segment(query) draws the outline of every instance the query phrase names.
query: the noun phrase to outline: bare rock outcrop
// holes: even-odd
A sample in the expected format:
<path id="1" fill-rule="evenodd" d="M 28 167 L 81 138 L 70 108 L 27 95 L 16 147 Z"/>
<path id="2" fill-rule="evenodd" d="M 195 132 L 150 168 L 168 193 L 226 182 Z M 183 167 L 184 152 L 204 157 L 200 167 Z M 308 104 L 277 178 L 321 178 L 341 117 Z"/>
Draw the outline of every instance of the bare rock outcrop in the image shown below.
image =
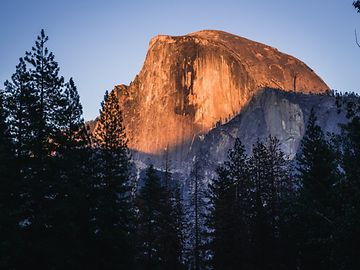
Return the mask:
<path id="1" fill-rule="evenodd" d="M 221 31 L 205 30 L 182 36 L 168 36 L 162 35 L 154 37 L 150 42 L 146 58 L 141 71 L 129 86 L 123 85 L 116 86 L 115 90 L 122 106 L 129 146 L 133 150 L 149 154 L 160 154 L 166 149 L 177 148 L 175 159 L 181 160 L 187 155 L 192 144 L 198 135 L 204 134 L 220 123 L 226 123 L 240 112 L 248 103 L 254 95 L 263 89 L 269 88 L 306 93 L 322 93 L 330 88 L 306 64 L 291 56 L 280 52 L 275 48 Z M 293 105 L 283 104 L 291 110 L 298 111 Z M 277 116 L 268 115 L 269 119 Z"/>

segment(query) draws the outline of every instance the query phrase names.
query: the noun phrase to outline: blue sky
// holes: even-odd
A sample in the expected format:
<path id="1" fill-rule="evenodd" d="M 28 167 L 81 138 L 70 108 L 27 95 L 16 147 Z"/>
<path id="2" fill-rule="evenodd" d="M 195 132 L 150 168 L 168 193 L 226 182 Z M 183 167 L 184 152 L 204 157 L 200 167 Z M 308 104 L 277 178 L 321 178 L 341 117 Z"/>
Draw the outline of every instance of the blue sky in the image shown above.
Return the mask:
<path id="1" fill-rule="evenodd" d="M 100 1 L 88 0 L 0 0 L 0 88 L 6 79 L 10 78 L 20 57 L 31 48 L 40 29 L 44 28 L 49 36 L 48 48 L 54 52 L 61 69 L 61 74 L 68 78 L 73 77 L 78 87 L 84 108 L 84 115 L 87 120 L 96 117 L 105 90 L 111 90 L 114 85 L 122 83 L 128 84 L 141 69 L 151 37 L 158 34 L 181 35 L 204 29 L 213 29 L 222 30 L 273 46 L 304 61 L 319 74 L 332 89 L 359 92 L 360 50 L 355 44 L 354 35 L 355 27 L 360 34 L 360 17 L 351 6 L 352 0 L 239 0 L 235 1 L 227 0 L 182 0 L 178 1 L 172 0 L 128 0 L 104 0 Z"/>

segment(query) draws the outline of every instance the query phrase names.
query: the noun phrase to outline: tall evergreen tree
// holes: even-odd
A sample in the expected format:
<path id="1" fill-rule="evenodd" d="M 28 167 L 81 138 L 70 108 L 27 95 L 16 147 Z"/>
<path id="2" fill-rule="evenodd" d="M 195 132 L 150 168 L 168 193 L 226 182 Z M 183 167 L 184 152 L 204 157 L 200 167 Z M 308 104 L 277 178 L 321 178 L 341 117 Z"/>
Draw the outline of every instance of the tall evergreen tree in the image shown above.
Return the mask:
<path id="1" fill-rule="evenodd" d="M 138 219 L 138 231 L 139 269 L 183 269 L 183 261 L 182 257 L 183 243 L 183 213 L 180 190 L 178 189 L 177 184 L 173 182 L 170 172 L 165 172 L 163 184 L 159 174 L 152 165 L 146 171 L 145 181 L 139 192 L 137 199 L 139 212 Z"/>
<path id="2" fill-rule="evenodd" d="M 35 132 L 35 122 L 33 118 L 35 111 L 34 104 L 37 104 L 37 98 L 32 88 L 32 83 L 30 74 L 23 58 L 20 58 L 19 63 L 16 67 L 16 71 L 12 76 L 10 81 L 5 81 L 4 101 L 4 105 L 7 109 L 9 115 L 8 116 L 9 127 L 11 132 L 11 136 L 15 144 L 14 146 L 16 155 L 19 161 L 19 167 L 23 169 L 21 161 L 25 162 L 27 157 L 32 156 L 36 138 L 34 134 Z"/>
<path id="3" fill-rule="evenodd" d="M 333 269 L 334 265 L 333 259 L 335 258 L 334 249 L 335 245 L 334 241 L 335 229 L 335 216 L 334 212 L 337 207 L 336 199 L 334 187 L 336 186 L 339 179 L 338 167 L 335 154 L 332 148 L 320 127 L 316 124 L 317 119 L 314 110 L 312 110 L 308 120 L 307 129 L 301 144 L 297 162 L 298 177 L 300 182 L 300 201 L 299 218 L 301 223 L 299 227 L 302 233 L 300 247 L 302 269 Z"/>
<path id="4" fill-rule="evenodd" d="M 55 149 L 54 138 L 59 132 L 62 126 L 59 122 L 59 118 L 62 114 L 62 108 L 64 104 L 62 101 L 63 97 L 62 88 L 64 78 L 58 75 L 60 69 L 53 53 L 49 51 L 46 45 L 48 38 L 42 29 L 40 34 L 37 38 L 35 45 L 30 52 L 26 52 L 25 60 L 28 64 L 31 83 L 31 90 L 36 96 L 36 103 L 32 105 L 36 111 L 30 117 L 35 120 L 35 128 L 36 144 L 37 144 L 33 150 L 33 156 L 39 160 L 37 166 L 39 166 L 39 177 L 46 177 L 45 175 L 41 175 L 44 170 L 47 171 L 44 167 L 47 162 L 45 160 L 51 155 Z M 37 179 L 41 181 L 47 181 L 44 179 Z"/>
<path id="5" fill-rule="evenodd" d="M 279 269 L 283 268 L 283 252 L 287 250 L 281 248 L 281 239 L 284 234 L 281 230 L 284 223 L 284 215 L 286 203 L 292 189 L 292 185 L 291 180 L 287 172 L 286 160 L 284 154 L 280 149 L 279 141 L 275 137 L 269 136 L 264 144 L 259 141 L 254 145 L 251 159 L 250 160 L 250 166 L 251 180 L 253 184 L 252 195 L 253 206 L 252 213 L 252 226 L 251 231 L 253 246 L 254 264 L 256 268 L 261 269 L 265 267 L 269 269 Z M 258 257 L 264 258 L 261 261 L 257 260 Z"/>
<path id="6" fill-rule="evenodd" d="M 139 211 L 138 222 L 138 244 L 140 269 L 144 269 L 148 270 L 155 269 L 163 269 L 163 264 L 164 258 L 161 257 L 162 246 L 165 244 L 161 242 L 159 235 L 162 234 L 161 228 L 163 215 L 162 209 L 166 199 L 164 189 L 161 183 L 160 177 L 157 174 L 153 166 L 152 165 L 147 168 L 144 183 L 140 190 L 137 198 L 137 202 Z"/>
<path id="7" fill-rule="evenodd" d="M 59 69 L 52 53 L 44 46 L 48 39 L 43 30 L 42 30 L 31 52 L 27 52 L 25 59 L 21 58 L 11 81 L 5 82 L 5 90 L 7 98 L 6 103 L 9 113 L 10 132 L 15 143 L 16 163 L 18 170 L 18 187 L 17 194 L 20 199 L 18 207 L 19 219 L 19 228 L 22 239 L 21 246 L 17 247 L 19 257 L 14 260 L 18 268 L 25 267 L 46 267 L 52 263 L 56 249 L 54 234 L 54 222 L 55 206 L 54 202 L 57 195 L 56 187 L 56 164 L 53 157 L 56 153 L 56 134 L 59 134 L 62 127 L 59 119 L 62 114 L 63 102 L 62 84 L 63 78 L 58 75 Z"/>
<path id="8" fill-rule="evenodd" d="M 175 260 L 173 265 L 176 265 L 175 269 L 183 269 L 185 264 L 185 228 L 186 224 L 184 204 L 183 196 L 180 184 L 176 182 L 174 185 L 172 192 L 172 218 L 174 237 L 173 236 L 174 241 L 173 256 L 172 256 Z"/>
<path id="9" fill-rule="evenodd" d="M 125 131 L 123 124 L 122 114 L 118 100 L 114 92 L 108 93 L 106 92 L 98 122 L 94 132 L 95 139 L 98 147 L 96 158 L 99 165 L 98 172 L 95 179 L 95 191 L 93 195 L 94 204 L 92 210 L 94 231 L 95 235 L 94 237 L 97 248 L 95 250 L 96 266 L 102 269 L 111 269 L 115 267 L 131 268 L 133 264 L 133 257 L 132 243 L 133 229 L 132 183 L 130 173 L 130 159 Z"/>
<path id="10" fill-rule="evenodd" d="M 206 186 L 204 180 L 204 175 L 203 168 L 200 162 L 202 155 L 194 157 L 193 165 L 190 173 L 188 193 L 187 195 L 188 199 L 188 204 L 186 212 L 187 218 L 186 234 L 187 242 L 186 246 L 187 262 L 189 269 L 199 270 L 202 269 L 206 269 L 207 263 L 207 246 L 206 248 L 207 240 L 206 224 L 207 206 L 207 199 Z"/>
<path id="11" fill-rule="evenodd" d="M 52 153 L 55 149 L 56 144 L 54 144 L 55 138 L 62 126 L 61 120 L 62 116 L 62 112 L 64 105 L 63 86 L 64 78 L 58 74 L 60 69 L 53 53 L 49 51 L 46 45 L 48 38 L 45 34 L 44 30 L 42 30 L 36 41 L 34 46 L 31 51 L 27 52 L 24 59 L 30 66 L 29 71 L 32 89 L 37 98 L 37 103 L 33 104 L 36 111 L 31 117 L 36 121 L 36 134 L 37 144 L 34 150 L 34 154 L 41 159 Z"/>
<path id="12" fill-rule="evenodd" d="M 215 269 L 221 268 L 222 269 L 246 269 L 249 262 L 249 254 L 247 253 L 249 249 L 249 209 L 251 202 L 249 197 L 251 189 L 249 178 L 248 158 L 245 152 L 244 147 L 239 139 L 236 139 L 233 148 L 229 150 L 228 159 L 225 164 L 217 169 L 217 177 L 210 186 L 212 207 L 211 222 L 213 233 L 212 247 L 213 253 L 213 264 Z"/>
<path id="13" fill-rule="evenodd" d="M 229 149 L 228 160 L 217 171 L 218 176 L 210 186 L 212 209 L 209 222 L 213 233 L 212 247 L 214 268 L 229 269 L 286 269 L 287 263 L 282 261 L 282 257 L 288 250 L 282 246 L 286 241 L 284 225 L 286 221 L 288 199 L 291 195 L 292 185 L 290 177 L 286 171 L 287 165 L 284 155 L 279 147 L 279 142 L 276 138 L 269 136 L 265 144 L 259 141 L 253 148 L 252 156 L 248 157 L 240 140 L 236 139 L 233 149 Z M 258 260 L 261 256 L 262 260 Z"/>
<path id="14" fill-rule="evenodd" d="M 182 255 L 183 249 L 183 217 L 182 201 L 179 184 L 173 178 L 171 171 L 171 161 L 168 153 L 168 149 L 166 149 L 165 155 L 163 184 L 162 182 L 164 195 L 163 202 L 161 209 L 161 214 L 162 216 L 160 225 L 162 233 L 159 236 L 160 240 L 159 241 L 163 243 L 162 247 L 159 251 L 160 255 L 163 261 L 163 269 L 182 269 L 183 265 Z"/>
<path id="15" fill-rule="evenodd" d="M 336 252 L 337 256 L 338 266 L 344 269 L 356 269 L 360 267 L 359 250 L 357 247 L 360 240 L 359 219 L 360 221 L 360 168 L 360 119 L 359 114 L 360 110 L 359 97 L 355 97 L 351 95 L 342 97 L 345 106 L 346 104 L 348 123 L 341 125 L 341 132 L 336 138 L 338 149 L 337 155 L 342 172 L 341 182 L 334 187 L 338 204 L 342 207 L 337 207 L 337 217 L 338 221 L 335 227 L 339 228 L 339 234 L 336 240 L 338 243 Z"/>
<path id="16" fill-rule="evenodd" d="M 93 189 L 93 176 L 92 174 L 93 162 L 91 158 L 90 142 L 82 115 L 82 107 L 77 89 L 72 77 L 66 85 L 64 92 L 64 104 L 62 119 L 61 121 L 63 128 L 57 136 L 57 153 L 54 159 L 56 166 L 56 180 L 55 184 L 56 194 L 55 202 L 54 229 L 55 233 L 58 237 L 57 242 L 58 251 L 56 253 L 59 263 L 53 269 L 76 268 L 89 267 L 92 265 L 88 262 L 89 252 L 89 239 L 91 239 L 90 216 L 90 206 L 89 197 Z M 76 238 L 80 240 L 75 243 L 71 240 Z"/>
<path id="17" fill-rule="evenodd" d="M 14 153 L 9 128 L 6 121 L 7 115 L 4 108 L 4 96 L 2 91 L 0 91 L 0 221 L 1 219 L 0 226 L 0 268 L 6 269 L 11 267 L 11 260 L 13 255 L 12 253 L 16 247 L 13 243 L 18 240 L 17 237 L 17 223 L 16 207 L 19 202 L 17 196 L 17 183 L 15 177 L 16 176 L 15 172 Z"/>

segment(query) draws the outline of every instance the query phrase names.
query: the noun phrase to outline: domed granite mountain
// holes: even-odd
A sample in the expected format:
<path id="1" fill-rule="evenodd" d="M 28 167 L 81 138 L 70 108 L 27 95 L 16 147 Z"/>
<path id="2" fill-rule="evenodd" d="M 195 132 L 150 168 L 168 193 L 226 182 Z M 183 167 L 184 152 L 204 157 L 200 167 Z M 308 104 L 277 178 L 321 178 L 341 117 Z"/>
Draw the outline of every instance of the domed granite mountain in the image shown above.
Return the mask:
<path id="1" fill-rule="evenodd" d="M 160 35 L 153 38 L 150 42 L 146 58 L 141 71 L 129 86 L 123 85 L 116 86 L 115 90 L 122 106 L 127 135 L 130 148 L 139 152 L 154 155 L 162 154 L 165 149 L 176 149 L 175 159 L 180 160 L 187 156 L 195 139 L 211 130 L 214 126 L 227 122 L 239 113 L 249 102 L 253 96 L 263 89 L 269 88 L 304 93 L 322 93 L 330 88 L 306 64 L 291 56 L 280 52 L 272 47 L 221 31 L 205 30 L 182 36 L 170 36 Z"/>

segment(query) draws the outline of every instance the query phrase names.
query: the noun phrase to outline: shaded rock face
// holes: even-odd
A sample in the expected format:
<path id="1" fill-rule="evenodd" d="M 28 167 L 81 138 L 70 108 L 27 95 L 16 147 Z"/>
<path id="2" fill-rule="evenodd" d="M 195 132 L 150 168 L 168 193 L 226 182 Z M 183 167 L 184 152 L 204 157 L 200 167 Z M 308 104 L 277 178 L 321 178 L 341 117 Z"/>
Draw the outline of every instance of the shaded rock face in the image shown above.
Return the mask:
<path id="1" fill-rule="evenodd" d="M 172 159 L 181 161 L 187 158 L 195 141 L 200 136 L 208 132 L 217 125 L 225 123 L 236 116 L 249 102 L 254 95 L 265 88 L 274 88 L 286 91 L 306 93 L 323 93 L 329 88 L 312 70 L 299 60 L 293 57 L 282 53 L 271 47 L 240 37 L 220 31 L 201 31 L 183 36 L 157 36 L 151 40 L 146 58 L 142 69 L 129 86 L 121 85 L 114 87 L 118 96 L 123 110 L 125 124 L 130 148 L 146 154 L 157 155 L 163 153 L 164 149 L 174 150 Z M 304 129 L 301 111 L 297 105 L 285 102 L 277 105 L 292 113 L 294 120 L 282 123 L 274 122 L 280 112 L 269 109 L 265 116 L 270 127 L 276 130 L 285 126 L 290 134 L 302 134 Z M 289 146 L 296 143 L 290 139 Z"/>
<path id="2" fill-rule="evenodd" d="M 328 95 L 302 94 L 297 94 L 271 89 L 266 89 L 255 95 L 244 109 L 235 117 L 227 123 L 211 130 L 203 138 L 199 137 L 194 144 L 193 151 L 189 152 L 191 157 L 197 155 L 201 152 L 206 154 L 206 158 L 211 164 L 208 168 L 215 167 L 226 159 L 228 149 L 232 148 L 236 138 L 239 138 L 244 144 L 248 153 L 250 153 L 254 144 L 259 140 L 264 141 L 269 135 L 277 137 L 280 142 L 281 148 L 285 154 L 289 159 L 293 159 L 298 151 L 303 136 L 305 133 L 307 123 L 312 107 L 317 115 L 317 123 L 326 134 L 336 133 L 340 132 L 340 124 L 346 123 L 347 119 L 344 111 L 339 112 L 335 101 L 335 97 Z"/>
<path id="3" fill-rule="evenodd" d="M 210 130 L 207 134 L 197 135 L 190 146 L 186 149 L 188 154 L 182 159 L 176 159 L 176 154 L 179 150 L 175 148 L 167 154 L 171 157 L 173 171 L 181 175 L 181 179 L 186 180 L 190 172 L 194 160 L 196 156 L 201 156 L 201 165 L 204 170 L 207 179 L 211 179 L 215 174 L 215 168 L 227 159 L 227 153 L 229 149 L 233 147 L 236 138 L 239 138 L 243 142 L 248 153 L 251 153 L 253 145 L 259 140 L 264 142 L 269 135 L 279 138 L 281 148 L 285 154 L 289 159 L 293 159 L 298 151 L 301 140 L 305 132 L 308 119 L 312 108 L 314 109 L 318 119 L 317 123 L 326 134 L 331 133 L 339 133 L 340 129 L 339 125 L 348 122 L 344 111 L 339 112 L 335 101 L 335 97 L 325 94 L 308 94 L 296 93 L 273 89 L 264 89 L 255 94 L 239 113 L 233 119 Z M 145 168 L 147 164 L 153 164 L 161 170 L 164 166 L 164 158 L 160 155 L 147 154 L 134 151 L 133 154 L 134 159 L 140 170 Z M 184 151 L 184 146 L 177 146 L 180 148 Z"/>

